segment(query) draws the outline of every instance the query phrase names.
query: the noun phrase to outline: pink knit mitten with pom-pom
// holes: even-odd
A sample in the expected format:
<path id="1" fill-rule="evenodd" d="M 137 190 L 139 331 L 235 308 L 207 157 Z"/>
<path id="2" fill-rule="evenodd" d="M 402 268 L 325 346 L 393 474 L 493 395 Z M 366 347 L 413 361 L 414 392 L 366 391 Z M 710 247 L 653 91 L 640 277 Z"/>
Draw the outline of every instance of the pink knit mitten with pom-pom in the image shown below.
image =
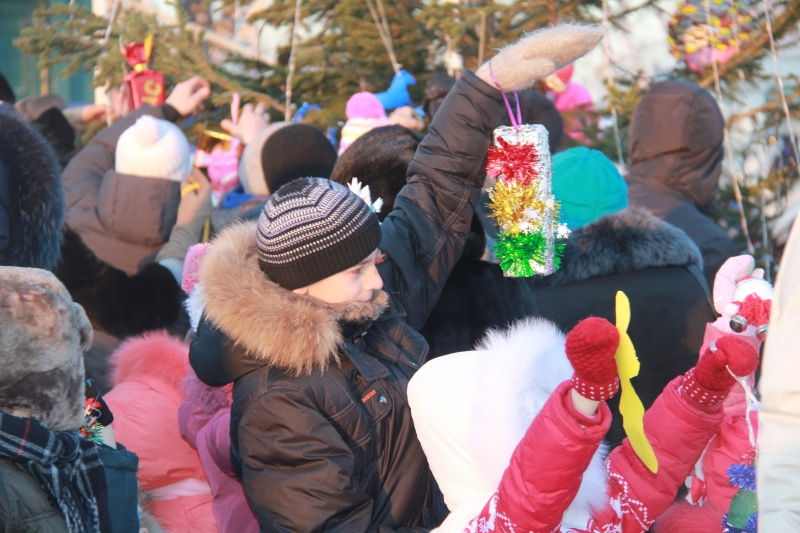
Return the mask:
<path id="1" fill-rule="evenodd" d="M 573 386 L 578 393 L 586 398 L 597 401 L 607 400 L 615 395 L 619 388 L 616 363 L 614 356 L 618 347 L 620 338 L 619 333 L 615 326 L 606 320 L 598 317 L 590 317 L 578 323 L 568 334 L 566 338 L 566 354 L 573 367 L 574 371 L 571 381 Z"/>
<path id="2" fill-rule="evenodd" d="M 758 353 L 752 345 L 741 337 L 730 335 L 726 335 L 713 342 L 703 354 L 697 366 L 687 372 L 682 385 L 682 393 L 702 405 L 714 406 L 722 402 L 736 381 L 734 375 L 744 377 L 754 372 L 758 364 Z"/>

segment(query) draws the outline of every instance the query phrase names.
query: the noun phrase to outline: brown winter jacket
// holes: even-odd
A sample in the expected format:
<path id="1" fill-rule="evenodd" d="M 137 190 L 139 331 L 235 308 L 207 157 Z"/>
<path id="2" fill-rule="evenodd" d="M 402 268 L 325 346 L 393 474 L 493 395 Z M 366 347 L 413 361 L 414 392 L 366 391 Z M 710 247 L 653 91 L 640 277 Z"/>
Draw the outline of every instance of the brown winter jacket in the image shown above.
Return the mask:
<path id="1" fill-rule="evenodd" d="M 500 93 L 466 71 L 443 103 L 410 166 L 408 183 L 396 198 L 394 208 L 381 225 L 383 257 L 378 266 L 387 294 L 374 304 L 325 305 L 281 288 L 265 277 L 258 268 L 255 244 L 255 225 L 238 225 L 223 231 L 213 243 L 200 269 L 200 285 L 205 298 L 205 313 L 191 346 L 190 361 L 199 377 L 212 386 L 235 381 L 231 420 L 232 456 L 240 469 L 246 493 L 263 531 L 348 532 L 422 531 L 437 525 L 443 517 L 443 502 L 413 428 L 406 393 L 408 379 L 427 358 L 428 346 L 417 330 L 425 321 L 464 246 L 485 173 L 485 158 L 494 128 L 502 123 L 505 114 Z"/>
<path id="2" fill-rule="evenodd" d="M 739 253 L 730 237 L 711 219 L 706 216 L 717 196 L 723 156 L 723 134 L 724 120 L 716 102 L 708 92 L 695 84 L 679 81 L 665 81 L 653 85 L 643 97 L 635 109 L 630 129 L 630 166 L 627 178 L 629 205 L 647 208 L 657 217 L 683 230 L 700 248 L 703 259 L 703 268 L 708 285 L 712 287 L 715 274 L 726 259 Z"/>
<path id="3" fill-rule="evenodd" d="M 64 189 L 67 205 L 67 225 L 76 232 L 99 259 L 131 275 L 136 274 L 145 264 L 153 262 L 155 255 L 167 241 L 177 217 L 177 210 L 180 199 L 180 183 L 164 179 L 138 177 L 119 173 L 114 170 L 116 145 L 122 133 L 142 115 L 150 115 L 165 120 L 165 108 L 172 121 L 180 116 L 168 106 L 153 107 L 144 103 L 140 108 L 119 119 L 112 125 L 91 139 L 87 145 L 71 159 L 63 173 Z"/>

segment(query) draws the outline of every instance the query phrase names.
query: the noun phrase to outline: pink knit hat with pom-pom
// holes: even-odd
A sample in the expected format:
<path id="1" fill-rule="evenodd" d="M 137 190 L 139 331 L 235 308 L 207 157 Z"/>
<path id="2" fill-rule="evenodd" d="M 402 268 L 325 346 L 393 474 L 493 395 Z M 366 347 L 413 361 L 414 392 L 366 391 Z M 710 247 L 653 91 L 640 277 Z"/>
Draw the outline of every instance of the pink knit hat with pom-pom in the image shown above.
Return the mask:
<path id="1" fill-rule="evenodd" d="M 371 92 L 364 91 L 353 94 L 347 102 L 345 111 L 347 119 L 360 118 L 368 118 L 377 119 L 386 117 L 386 113 L 379 99 Z"/>

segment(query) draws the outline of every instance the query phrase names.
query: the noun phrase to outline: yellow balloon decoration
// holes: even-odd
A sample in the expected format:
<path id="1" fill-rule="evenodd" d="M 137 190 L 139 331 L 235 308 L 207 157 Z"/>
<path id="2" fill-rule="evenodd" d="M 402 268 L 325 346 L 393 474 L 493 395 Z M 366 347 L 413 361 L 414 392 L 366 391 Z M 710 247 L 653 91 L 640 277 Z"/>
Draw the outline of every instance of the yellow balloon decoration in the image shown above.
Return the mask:
<path id="1" fill-rule="evenodd" d="M 644 431 L 643 420 L 645 409 L 630 380 L 639 374 L 640 366 L 632 341 L 627 333 L 631 315 L 629 299 L 623 291 L 616 291 L 616 326 L 619 332 L 620 342 L 615 357 L 621 388 L 621 394 L 619 408 L 623 418 L 623 427 L 634 451 L 651 472 L 656 473 L 658 469 L 658 461 Z"/>

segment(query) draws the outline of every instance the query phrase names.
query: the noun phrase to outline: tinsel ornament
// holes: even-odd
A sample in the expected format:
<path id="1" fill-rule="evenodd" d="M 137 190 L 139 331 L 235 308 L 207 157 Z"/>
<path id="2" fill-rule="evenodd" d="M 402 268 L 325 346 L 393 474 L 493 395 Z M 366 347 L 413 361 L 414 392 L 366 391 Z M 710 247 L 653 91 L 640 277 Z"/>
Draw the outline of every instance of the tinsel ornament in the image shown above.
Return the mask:
<path id="1" fill-rule="evenodd" d="M 748 0 L 681 0 L 668 24 L 668 39 L 672 56 L 684 61 L 689 69 L 697 73 L 714 62 L 722 65 L 738 53 L 742 45 L 751 40 L 754 29 L 754 16 Z"/>
<path id="2" fill-rule="evenodd" d="M 569 232 L 563 224 L 557 227 L 558 204 L 552 193 L 552 172 L 547 129 L 538 123 L 498 127 L 494 132 L 494 141 L 487 154 L 487 175 L 498 180 L 488 192 L 490 201 L 487 206 L 490 215 L 497 222 L 500 232 L 495 248 L 498 261 L 505 275 L 511 277 L 524 277 L 553 274 L 560 264 L 558 257 L 563 246 L 556 246 L 556 237 L 565 238 Z"/>
<path id="3" fill-rule="evenodd" d="M 755 455 L 754 450 L 743 456 L 744 462 L 731 465 L 726 472 L 731 485 L 739 488 L 731 502 L 729 512 L 723 516 L 722 533 L 757 533 L 757 506 L 755 461 L 751 458 Z"/>

